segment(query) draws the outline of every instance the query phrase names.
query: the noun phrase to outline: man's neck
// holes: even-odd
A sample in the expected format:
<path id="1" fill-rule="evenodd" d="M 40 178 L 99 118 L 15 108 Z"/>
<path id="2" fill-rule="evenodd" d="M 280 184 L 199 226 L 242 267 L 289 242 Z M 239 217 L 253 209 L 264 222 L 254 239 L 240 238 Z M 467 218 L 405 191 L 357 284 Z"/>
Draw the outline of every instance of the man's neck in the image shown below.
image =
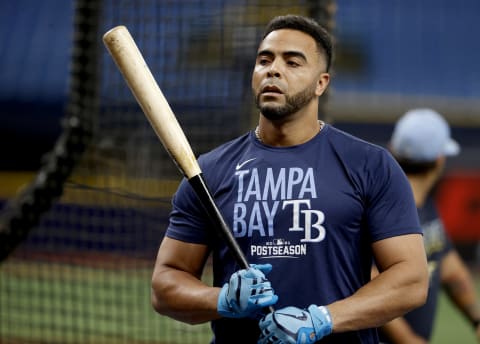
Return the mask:
<path id="1" fill-rule="evenodd" d="M 427 174 L 417 175 L 409 175 L 407 176 L 409 180 L 410 184 L 412 188 L 414 198 L 417 208 L 421 208 L 424 204 L 436 180 L 435 175 L 431 173 Z"/>

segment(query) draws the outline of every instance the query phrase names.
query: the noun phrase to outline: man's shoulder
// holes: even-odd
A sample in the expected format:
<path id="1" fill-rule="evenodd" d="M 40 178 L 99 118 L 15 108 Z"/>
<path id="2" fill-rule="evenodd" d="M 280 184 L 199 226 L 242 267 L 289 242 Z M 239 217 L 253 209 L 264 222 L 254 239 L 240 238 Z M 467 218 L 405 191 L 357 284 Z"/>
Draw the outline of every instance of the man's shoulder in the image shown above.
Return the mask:
<path id="1" fill-rule="evenodd" d="M 212 166 L 216 166 L 220 164 L 228 164 L 236 162 L 235 158 L 242 150 L 246 149 L 249 145 L 250 135 L 250 131 L 242 135 L 224 143 L 206 152 L 201 154 L 198 158 L 200 164 L 202 168 L 211 168 Z"/>
<path id="2" fill-rule="evenodd" d="M 354 160 L 358 159 L 371 158 L 374 156 L 384 156 L 389 154 L 387 149 L 377 144 L 370 142 L 346 132 L 331 125 L 329 125 L 328 138 L 329 142 L 333 149 L 343 156 L 345 155 Z"/>
<path id="3" fill-rule="evenodd" d="M 330 140 L 340 143 L 342 143 L 360 147 L 368 148 L 376 150 L 384 150 L 384 148 L 374 143 L 365 140 L 361 138 L 340 129 L 332 125 L 329 125 L 329 136 Z"/>

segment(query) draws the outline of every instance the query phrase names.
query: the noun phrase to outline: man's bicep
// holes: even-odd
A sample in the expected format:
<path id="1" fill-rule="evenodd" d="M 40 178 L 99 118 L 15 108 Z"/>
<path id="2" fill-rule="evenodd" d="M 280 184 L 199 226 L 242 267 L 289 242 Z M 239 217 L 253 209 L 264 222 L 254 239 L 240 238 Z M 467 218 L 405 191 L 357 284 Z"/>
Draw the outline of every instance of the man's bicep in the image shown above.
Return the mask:
<path id="1" fill-rule="evenodd" d="M 426 266 L 426 255 L 423 242 L 423 238 L 421 234 L 406 234 L 392 237 L 377 241 L 372 244 L 372 247 L 375 259 L 375 263 L 380 271 L 383 271 L 396 264 L 407 262 L 417 266 L 417 268 L 422 269 Z"/>
<path id="2" fill-rule="evenodd" d="M 166 236 L 163 239 L 158 252 L 154 272 L 163 269 L 168 269 L 172 268 L 178 270 L 187 272 L 199 278 L 200 278 L 204 266 L 209 254 L 209 249 L 207 245 L 190 243 L 170 238 Z"/>

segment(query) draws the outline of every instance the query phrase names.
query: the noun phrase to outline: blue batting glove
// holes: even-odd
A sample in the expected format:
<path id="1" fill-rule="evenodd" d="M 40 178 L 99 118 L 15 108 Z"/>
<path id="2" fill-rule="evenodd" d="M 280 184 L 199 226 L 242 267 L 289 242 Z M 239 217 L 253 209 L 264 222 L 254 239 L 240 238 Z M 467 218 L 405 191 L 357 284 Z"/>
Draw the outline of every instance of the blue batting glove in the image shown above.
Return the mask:
<path id="1" fill-rule="evenodd" d="M 274 294 L 271 284 L 265 277 L 272 269 L 272 264 L 251 264 L 249 269 L 243 269 L 236 272 L 230 277 L 229 283 L 224 284 L 220 293 L 217 304 L 218 313 L 225 317 L 234 318 L 241 318 L 246 317 L 259 318 L 263 308 L 273 305 L 277 302 L 278 296 Z"/>
<path id="2" fill-rule="evenodd" d="M 319 307 L 315 305 L 310 305 L 307 310 L 300 309 L 292 306 L 281 309 L 267 315 L 260 321 L 259 325 L 261 333 L 257 344 L 309 344 L 314 343 L 331 333 L 333 328 L 332 319 L 327 307 L 323 306 Z"/>

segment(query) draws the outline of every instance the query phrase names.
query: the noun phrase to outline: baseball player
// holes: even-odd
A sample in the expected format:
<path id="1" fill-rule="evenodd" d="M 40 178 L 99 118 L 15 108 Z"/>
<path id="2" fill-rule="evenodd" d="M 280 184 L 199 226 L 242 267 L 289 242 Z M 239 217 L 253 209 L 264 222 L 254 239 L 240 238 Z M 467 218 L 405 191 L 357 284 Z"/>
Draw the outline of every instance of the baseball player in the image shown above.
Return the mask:
<path id="1" fill-rule="evenodd" d="M 173 198 L 173 208 L 166 234 L 160 246 L 152 278 L 152 304 L 157 312 L 191 324 L 211 321 L 213 336 L 211 343 L 378 343 L 377 327 L 425 303 L 428 286 L 428 272 L 421 230 L 412 193 L 406 177 L 387 149 L 363 141 L 318 120 L 318 100 L 329 84 L 333 42 L 327 32 L 312 19 L 294 15 L 274 17 L 268 25 L 258 48 L 252 79 L 252 89 L 259 112 L 258 128 L 201 156 L 199 162 L 207 183 L 233 234 L 252 266 L 248 269 L 240 269 L 222 241 L 214 234 L 209 219 L 188 182 L 182 182 Z M 206 261 L 211 253 L 213 261 L 213 286 L 206 285 L 200 278 Z M 372 281 L 370 272 L 373 257 L 381 272 Z M 265 314 L 264 308 L 273 305 L 276 311 Z"/>
<path id="2" fill-rule="evenodd" d="M 460 149 L 458 143 L 451 138 L 449 125 L 441 115 L 432 109 L 424 108 L 417 108 L 407 112 L 397 121 L 390 143 L 390 149 L 405 172 L 412 187 L 421 224 L 424 231 L 424 243 L 427 256 L 430 277 L 429 290 L 426 304 L 383 326 L 380 334 L 382 343 L 393 343 L 426 344 L 431 340 L 439 294 L 442 287 L 451 299 L 453 304 L 470 320 L 480 344 L 480 305 L 477 300 L 473 280 L 469 271 L 450 241 L 440 218 L 434 202 L 432 190 L 442 175 L 444 169 L 446 157 L 458 154 Z"/>

